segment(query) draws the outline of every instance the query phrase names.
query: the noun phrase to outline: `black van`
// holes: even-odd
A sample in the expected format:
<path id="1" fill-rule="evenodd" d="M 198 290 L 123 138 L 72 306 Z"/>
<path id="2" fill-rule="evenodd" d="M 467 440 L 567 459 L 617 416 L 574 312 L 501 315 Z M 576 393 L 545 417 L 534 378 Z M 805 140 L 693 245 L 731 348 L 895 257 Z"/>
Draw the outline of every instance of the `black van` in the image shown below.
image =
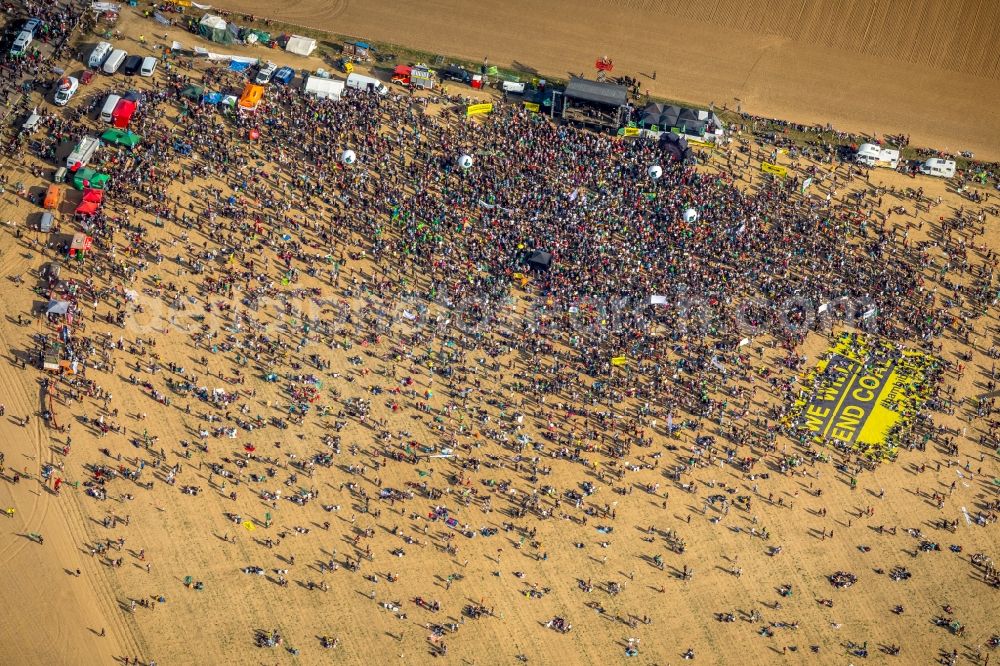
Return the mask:
<path id="1" fill-rule="evenodd" d="M 123 73 L 130 76 L 138 73 L 141 67 L 143 59 L 140 55 L 129 55 L 122 68 Z"/>
<path id="2" fill-rule="evenodd" d="M 463 83 L 468 84 L 472 81 L 472 75 L 469 71 L 458 65 L 454 64 L 450 64 L 446 67 L 438 72 L 440 77 L 445 80 L 451 80 Z"/>

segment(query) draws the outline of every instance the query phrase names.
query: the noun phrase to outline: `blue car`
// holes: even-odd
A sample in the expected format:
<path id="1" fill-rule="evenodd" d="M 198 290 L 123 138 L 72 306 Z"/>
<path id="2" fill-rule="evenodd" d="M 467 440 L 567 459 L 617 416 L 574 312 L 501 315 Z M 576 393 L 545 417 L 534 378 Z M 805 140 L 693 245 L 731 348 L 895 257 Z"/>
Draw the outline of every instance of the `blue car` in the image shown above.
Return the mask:
<path id="1" fill-rule="evenodd" d="M 271 81 L 282 85 L 287 85 L 291 83 L 294 78 L 294 71 L 291 67 L 283 66 L 276 71 L 272 76 Z"/>

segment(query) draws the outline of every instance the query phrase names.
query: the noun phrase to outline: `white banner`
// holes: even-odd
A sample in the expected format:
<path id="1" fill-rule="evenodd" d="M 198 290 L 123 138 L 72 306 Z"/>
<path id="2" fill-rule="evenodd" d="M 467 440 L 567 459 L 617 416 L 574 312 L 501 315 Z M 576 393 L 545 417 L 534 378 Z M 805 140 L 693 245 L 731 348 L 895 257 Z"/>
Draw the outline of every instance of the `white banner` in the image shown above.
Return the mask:
<path id="1" fill-rule="evenodd" d="M 121 5 L 119 4 L 107 2 L 92 2 L 91 9 L 96 12 L 102 12 L 109 11 L 117 13 L 120 13 L 121 9 Z"/>

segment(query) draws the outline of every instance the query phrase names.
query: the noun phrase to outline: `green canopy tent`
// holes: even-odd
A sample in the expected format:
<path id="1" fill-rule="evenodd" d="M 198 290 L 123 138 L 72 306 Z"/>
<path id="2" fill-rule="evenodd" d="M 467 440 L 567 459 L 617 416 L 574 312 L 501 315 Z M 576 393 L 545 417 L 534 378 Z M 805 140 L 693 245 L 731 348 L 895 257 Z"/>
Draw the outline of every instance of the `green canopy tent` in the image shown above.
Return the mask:
<path id="1" fill-rule="evenodd" d="M 102 139 L 110 143 L 122 145 L 129 147 L 133 147 L 141 141 L 141 137 L 132 132 L 118 129 L 109 129 L 101 135 Z"/>
<path id="2" fill-rule="evenodd" d="M 213 42 L 227 44 L 233 43 L 233 35 L 228 29 L 227 21 L 220 17 L 215 15 L 205 14 L 199 23 L 198 27 L 198 31 L 201 36 Z"/>
<path id="3" fill-rule="evenodd" d="M 190 84 L 183 89 L 179 95 L 183 98 L 190 99 L 196 102 L 200 102 L 204 91 L 203 87 L 194 84 Z"/>
<path id="4" fill-rule="evenodd" d="M 82 191 L 87 187 L 94 189 L 104 190 L 111 177 L 108 175 L 89 168 L 82 168 L 75 173 L 73 179 L 73 184 L 75 188 Z"/>

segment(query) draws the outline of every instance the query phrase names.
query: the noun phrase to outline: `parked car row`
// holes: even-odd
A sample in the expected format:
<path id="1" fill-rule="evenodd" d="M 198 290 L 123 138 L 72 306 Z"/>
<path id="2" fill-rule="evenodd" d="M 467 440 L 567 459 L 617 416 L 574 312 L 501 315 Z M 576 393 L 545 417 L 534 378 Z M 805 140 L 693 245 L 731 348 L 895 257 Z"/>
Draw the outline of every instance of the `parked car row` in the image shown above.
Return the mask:
<path id="1" fill-rule="evenodd" d="M 152 76 L 156 69 L 158 60 L 152 56 L 129 55 L 124 49 L 114 47 L 108 42 L 101 42 L 95 46 L 88 59 L 87 65 L 94 69 L 100 68 L 105 74 L 112 75 L 120 71 L 126 75 L 134 75 L 138 73 L 143 76 Z"/>

